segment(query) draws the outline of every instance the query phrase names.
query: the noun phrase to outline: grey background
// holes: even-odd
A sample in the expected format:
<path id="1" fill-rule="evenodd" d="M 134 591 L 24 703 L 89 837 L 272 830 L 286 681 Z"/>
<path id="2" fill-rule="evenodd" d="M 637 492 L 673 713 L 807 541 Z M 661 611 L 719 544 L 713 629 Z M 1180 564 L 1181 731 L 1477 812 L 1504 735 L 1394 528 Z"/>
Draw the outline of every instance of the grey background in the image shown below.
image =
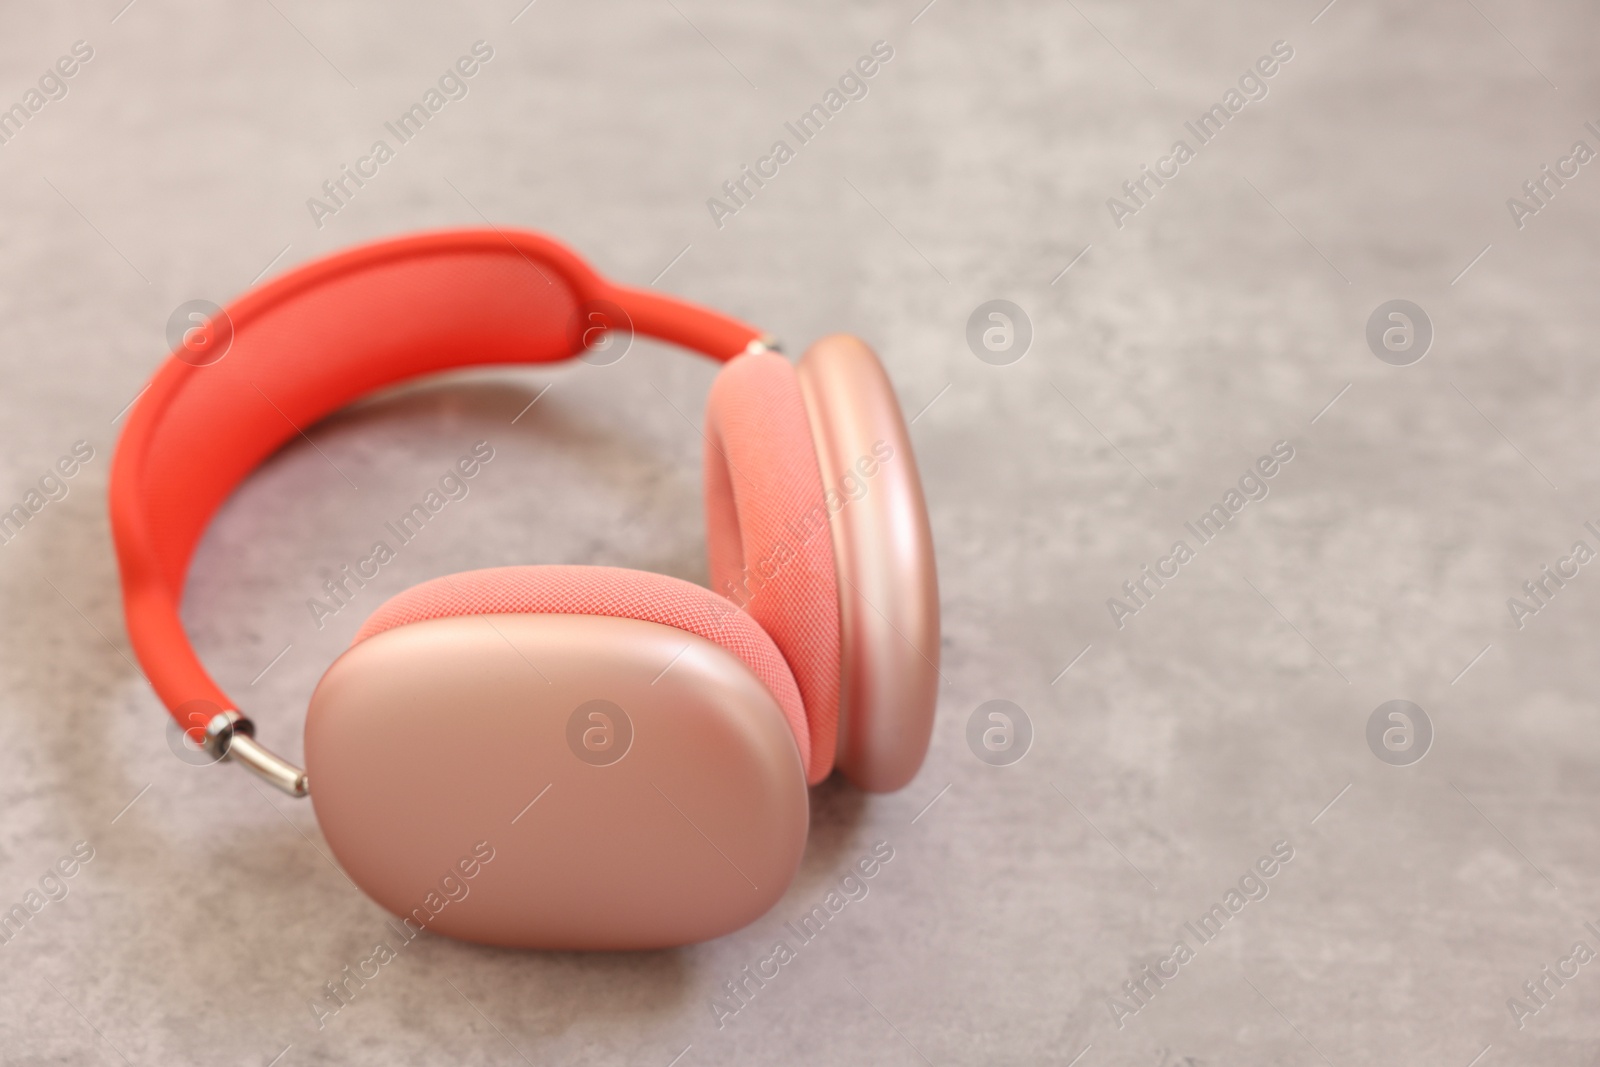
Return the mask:
<path id="1" fill-rule="evenodd" d="M 1137 1064 L 1594 1064 L 1600 1045 L 1600 963 L 1589 964 L 1519 1031 L 1505 1002 L 1600 923 L 1596 687 L 1600 570 L 1589 566 L 1520 631 L 1505 604 L 1596 517 L 1600 382 L 1593 351 L 1596 164 L 1518 230 L 1504 203 L 1597 120 L 1593 9 L 1578 3 L 1134 3 L 712 5 L 701 0 L 353 7 L 278 0 L 209 9 L 117 0 L 5 14 L 0 101 L 8 105 L 79 38 L 96 56 L 0 153 L 0 504 L 9 507 L 78 438 L 97 456 L 0 556 L 0 904 L 11 906 L 80 839 L 96 857 L 0 954 L 0 1058 L 9 1063 L 672 1063 Z M 120 413 L 160 362 L 167 314 L 188 298 L 230 299 L 255 279 L 371 237 L 484 220 L 556 233 L 620 281 L 657 285 L 765 325 L 797 351 L 824 332 L 855 331 L 880 350 L 910 417 L 940 558 L 946 682 L 928 763 L 903 793 L 869 798 L 832 782 L 814 791 L 812 838 L 799 879 L 775 912 L 717 943 L 641 956 L 544 955 L 419 940 L 319 1032 L 306 1002 L 384 935 L 383 914 L 332 868 L 309 805 L 266 793 L 237 769 L 192 768 L 167 751 L 160 706 L 129 660 L 103 498 Z M 697 425 L 713 366 L 642 341 L 617 365 L 454 377 L 337 416 L 283 451 L 226 506 L 196 556 L 185 612 L 204 659 L 277 747 L 298 756 L 300 714 L 320 674 L 380 600 L 425 577 L 476 566 L 555 561 L 631 565 L 705 581 Z M 479 438 L 498 451 L 467 497 L 320 632 L 304 601 Z M 878 839 L 896 851 L 869 891 L 720 1031 L 707 1002 Z M 304 203 L 479 38 L 496 58 L 348 207 L 317 230 Z M 1296 455 L 1258 501 L 1119 631 L 1104 604 L 1279 439 Z M 896 51 L 869 89 L 719 231 L 704 203 L 881 38 Z M 1296 55 L 1229 127 L 1120 230 L 1104 204 L 1279 39 Z M 1106 1002 L 1280 839 L 1295 859 L 1142 1010 L 1117 1028 Z M 1420 364 L 1389 367 L 1363 341 L 1369 312 L 1401 296 L 1427 309 L 1437 337 Z M 1385 766 L 1363 740 L 1371 709 L 1400 697 L 1426 708 L 1437 736 L 1421 763 Z M 1002 697 L 1027 709 L 1036 738 L 1015 766 L 985 766 L 964 742 L 971 709 Z M 983 364 L 964 345 L 967 315 L 993 297 L 1029 311 L 1033 349 L 1009 367 Z"/>

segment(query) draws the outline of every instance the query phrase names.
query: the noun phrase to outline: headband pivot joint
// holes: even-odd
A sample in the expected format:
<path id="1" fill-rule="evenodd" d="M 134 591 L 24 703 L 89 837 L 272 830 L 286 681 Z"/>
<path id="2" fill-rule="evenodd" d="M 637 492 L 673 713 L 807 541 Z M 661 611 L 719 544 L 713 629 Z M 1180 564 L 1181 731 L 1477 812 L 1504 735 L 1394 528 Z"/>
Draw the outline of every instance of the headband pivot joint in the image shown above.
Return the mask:
<path id="1" fill-rule="evenodd" d="M 309 793 L 308 777 L 305 771 L 271 752 L 254 740 L 254 723 L 236 711 L 230 710 L 215 715 L 206 727 L 205 748 L 222 760 L 234 760 L 289 795 L 302 798 Z"/>

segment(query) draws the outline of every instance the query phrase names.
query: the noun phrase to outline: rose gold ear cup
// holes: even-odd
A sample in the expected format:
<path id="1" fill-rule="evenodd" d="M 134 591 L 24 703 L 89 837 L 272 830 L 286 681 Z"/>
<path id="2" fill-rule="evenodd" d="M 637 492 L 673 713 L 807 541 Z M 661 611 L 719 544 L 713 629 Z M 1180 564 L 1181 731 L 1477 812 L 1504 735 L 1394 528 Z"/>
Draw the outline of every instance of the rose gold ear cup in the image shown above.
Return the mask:
<path id="1" fill-rule="evenodd" d="M 358 886 L 410 927 L 497 945 L 551 949 L 646 949 L 701 941 L 733 931 L 762 915 L 782 896 L 799 865 L 808 829 L 808 795 L 796 741 L 772 695 L 743 660 L 704 637 L 654 622 L 596 615 L 496 614 L 436 618 L 387 629 L 353 646 L 329 669 L 313 696 L 307 720 L 305 749 L 317 819 L 339 863 Z"/>
<path id="2" fill-rule="evenodd" d="M 802 357 L 797 368 L 821 466 L 836 554 L 841 616 L 841 687 L 837 766 L 854 784 L 873 792 L 893 791 L 907 784 L 919 770 L 931 735 L 939 680 L 939 602 L 931 531 L 910 441 L 893 389 L 877 357 L 863 342 L 846 334 L 819 339 Z"/>

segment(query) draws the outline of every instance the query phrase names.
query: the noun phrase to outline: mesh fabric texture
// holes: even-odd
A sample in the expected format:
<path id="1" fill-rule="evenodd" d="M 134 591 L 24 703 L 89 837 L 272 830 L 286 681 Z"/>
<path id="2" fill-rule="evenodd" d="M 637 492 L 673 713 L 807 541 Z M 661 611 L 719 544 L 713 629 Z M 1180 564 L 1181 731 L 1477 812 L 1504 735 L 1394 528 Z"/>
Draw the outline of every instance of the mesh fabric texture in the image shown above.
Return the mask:
<path id="1" fill-rule="evenodd" d="M 827 777 L 834 763 L 840 688 L 840 608 L 830 518 L 808 415 L 794 367 L 773 353 L 750 353 L 731 360 L 714 380 L 706 410 L 705 494 L 711 587 L 740 606 L 765 630 L 787 661 L 804 702 L 810 738 L 807 778 L 813 785 Z"/>
<path id="2" fill-rule="evenodd" d="M 386 630 L 427 619 L 482 614 L 577 614 L 639 619 L 676 628 L 711 640 L 744 661 L 774 695 L 797 742 L 804 766 L 811 765 L 811 742 L 806 713 L 794 676 L 771 636 L 730 601 L 692 583 L 664 575 L 624 568 L 570 565 L 525 565 L 475 570 L 432 579 L 401 592 L 377 608 L 355 636 L 354 645 Z"/>

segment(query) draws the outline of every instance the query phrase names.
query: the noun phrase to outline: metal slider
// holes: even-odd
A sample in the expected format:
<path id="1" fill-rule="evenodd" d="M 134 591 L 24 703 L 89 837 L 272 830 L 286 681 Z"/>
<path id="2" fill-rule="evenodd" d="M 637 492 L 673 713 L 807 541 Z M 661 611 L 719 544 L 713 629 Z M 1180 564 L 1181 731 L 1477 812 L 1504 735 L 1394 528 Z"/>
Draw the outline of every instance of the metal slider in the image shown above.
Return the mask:
<path id="1" fill-rule="evenodd" d="M 229 710 L 213 717 L 206 729 L 205 748 L 222 760 L 236 761 L 289 795 L 302 798 L 309 794 L 309 780 L 305 771 L 273 753 L 255 740 L 253 722 L 236 711 Z"/>

